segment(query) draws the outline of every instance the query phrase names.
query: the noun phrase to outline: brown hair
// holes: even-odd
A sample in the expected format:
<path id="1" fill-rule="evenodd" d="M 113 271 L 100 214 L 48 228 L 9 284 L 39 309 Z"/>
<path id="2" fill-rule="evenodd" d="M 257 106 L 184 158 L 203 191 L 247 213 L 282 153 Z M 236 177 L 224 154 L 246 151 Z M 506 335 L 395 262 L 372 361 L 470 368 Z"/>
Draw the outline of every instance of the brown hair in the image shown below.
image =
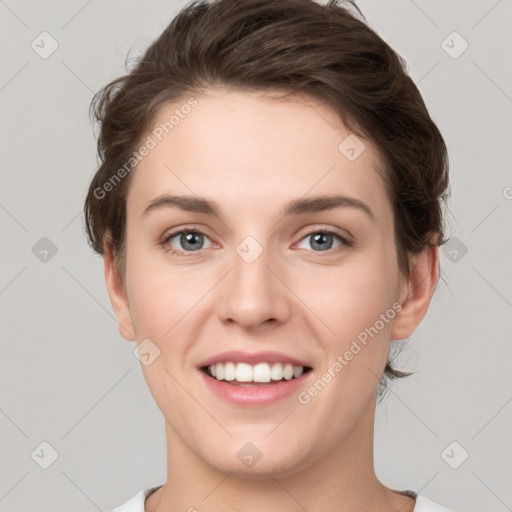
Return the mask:
<path id="1" fill-rule="evenodd" d="M 101 126 L 97 144 L 101 165 L 91 181 L 84 207 L 87 235 L 93 249 L 101 255 L 107 242 L 113 248 L 120 271 L 124 273 L 126 206 L 126 198 L 131 175 L 127 162 L 136 162 L 132 157 L 163 106 L 209 87 L 223 86 L 248 90 L 287 90 L 312 97 L 330 107 L 353 133 L 374 143 L 382 158 L 383 174 L 394 209 L 395 239 L 399 268 L 405 275 L 409 274 L 408 256 L 419 252 L 428 244 L 440 245 L 445 242 L 442 207 L 448 188 L 448 155 L 442 135 L 431 118 L 419 91 L 407 73 L 405 61 L 379 36 L 360 19 L 362 15 L 353 1 L 340 6 L 338 0 L 329 0 L 325 6 L 311 0 L 196 0 L 188 4 L 149 47 L 128 74 L 114 80 L 97 92 L 92 101 L 90 111 Z M 409 374 L 394 369 L 391 360 L 386 365 L 384 377 L 398 378 Z"/>

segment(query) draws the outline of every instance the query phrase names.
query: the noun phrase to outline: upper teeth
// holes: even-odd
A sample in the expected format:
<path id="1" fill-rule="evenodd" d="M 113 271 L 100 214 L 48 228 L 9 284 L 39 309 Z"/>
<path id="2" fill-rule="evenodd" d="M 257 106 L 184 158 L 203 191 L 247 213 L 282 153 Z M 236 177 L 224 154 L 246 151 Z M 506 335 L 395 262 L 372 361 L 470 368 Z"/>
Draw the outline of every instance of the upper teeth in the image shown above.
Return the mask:
<path id="1" fill-rule="evenodd" d="M 272 380 L 280 380 L 284 379 L 288 380 L 301 376 L 304 370 L 304 366 L 293 366 L 292 364 L 272 363 L 261 363 L 254 365 L 243 363 L 226 362 L 224 363 L 217 363 L 207 367 L 209 373 L 218 380 L 223 380 L 230 381 L 235 380 L 239 382 L 269 382 Z"/>

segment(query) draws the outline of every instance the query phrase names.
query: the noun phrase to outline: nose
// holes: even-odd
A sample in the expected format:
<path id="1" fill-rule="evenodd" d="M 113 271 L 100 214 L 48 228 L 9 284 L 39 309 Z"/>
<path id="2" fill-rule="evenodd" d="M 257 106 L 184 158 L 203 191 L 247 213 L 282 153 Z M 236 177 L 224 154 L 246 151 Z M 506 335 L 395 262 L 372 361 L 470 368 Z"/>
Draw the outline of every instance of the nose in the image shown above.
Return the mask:
<path id="1" fill-rule="evenodd" d="M 262 325 L 277 325 L 286 321 L 290 313 L 289 290 L 280 275 L 279 268 L 275 260 L 273 262 L 268 250 L 265 250 L 253 261 L 244 257 L 243 253 L 235 253 L 231 270 L 221 282 L 219 292 L 217 296 L 217 312 L 223 322 L 235 323 L 246 330 L 253 330 Z"/>

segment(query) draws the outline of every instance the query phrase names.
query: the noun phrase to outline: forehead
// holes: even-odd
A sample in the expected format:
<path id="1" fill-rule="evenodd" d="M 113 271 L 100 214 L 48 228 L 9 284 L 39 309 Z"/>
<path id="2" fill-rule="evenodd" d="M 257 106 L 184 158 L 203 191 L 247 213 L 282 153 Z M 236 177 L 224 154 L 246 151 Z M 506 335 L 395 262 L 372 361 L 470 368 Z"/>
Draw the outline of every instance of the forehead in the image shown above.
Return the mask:
<path id="1" fill-rule="evenodd" d="M 332 110 L 312 98 L 299 95 L 282 96 L 275 92 L 253 92 L 223 89 L 216 89 L 193 95 L 194 102 L 187 101 L 188 97 L 163 107 L 147 135 L 151 140 L 152 148 L 137 166 L 128 195 L 129 208 L 142 211 L 148 201 L 164 193 L 195 194 L 215 198 L 219 203 L 228 202 L 249 208 L 248 197 L 252 200 L 255 209 L 261 208 L 263 200 L 267 207 L 309 194 L 342 193 L 372 204 L 378 209 L 390 207 L 381 175 L 382 167 L 377 149 L 368 141 L 355 137 Z"/>

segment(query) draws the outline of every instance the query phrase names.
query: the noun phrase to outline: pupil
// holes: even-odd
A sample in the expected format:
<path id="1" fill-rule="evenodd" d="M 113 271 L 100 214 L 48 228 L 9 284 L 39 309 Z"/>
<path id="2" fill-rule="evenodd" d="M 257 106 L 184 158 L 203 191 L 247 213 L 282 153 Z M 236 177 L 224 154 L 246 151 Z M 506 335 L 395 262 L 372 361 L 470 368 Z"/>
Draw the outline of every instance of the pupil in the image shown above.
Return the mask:
<path id="1" fill-rule="evenodd" d="M 330 238 L 331 236 L 330 234 L 322 233 L 318 233 L 314 235 L 313 236 L 313 241 L 312 246 L 319 243 L 320 245 L 316 246 L 321 250 L 326 250 L 332 247 L 332 240 L 331 238 L 331 243 L 326 244 L 326 239 Z"/>
<path id="2" fill-rule="evenodd" d="M 182 235 L 182 246 L 187 249 L 192 249 L 192 250 L 196 249 L 201 245 L 200 242 L 194 242 L 195 237 L 201 237 L 202 235 L 198 233 L 187 233 L 186 235 Z M 187 244 L 192 244 L 188 247 L 187 248 Z"/>

